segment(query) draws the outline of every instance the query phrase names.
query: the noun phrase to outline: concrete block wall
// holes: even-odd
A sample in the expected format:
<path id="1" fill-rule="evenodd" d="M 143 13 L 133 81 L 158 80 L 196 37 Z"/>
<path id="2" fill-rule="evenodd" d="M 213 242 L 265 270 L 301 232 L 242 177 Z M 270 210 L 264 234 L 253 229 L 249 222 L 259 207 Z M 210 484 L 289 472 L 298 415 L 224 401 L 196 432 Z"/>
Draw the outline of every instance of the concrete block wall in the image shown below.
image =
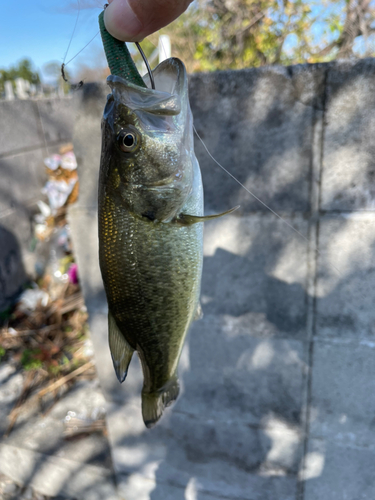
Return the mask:
<path id="1" fill-rule="evenodd" d="M 46 180 L 43 161 L 48 155 L 57 152 L 60 145 L 72 139 L 74 112 L 72 99 L 68 97 L 63 99 L 45 100 L 0 101 L 0 262 L 0 312 L 6 308 L 25 281 L 27 273 L 33 273 L 34 255 L 29 251 L 32 234 L 32 215 L 36 210 L 36 202 L 42 198 L 41 190 Z"/>
<path id="2" fill-rule="evenodd" d="M 88 309 L 101 384 L 108 403 L 108 427 L 120 497 L 129 500 L 195 499 L 290 500 L 353 500 L 375 498 L 374 463 L 375 444 L 373 431 L 375 346 L 374 331 L 374 160 L 375 60 L 254 69 L 193 75 L 190 79 L 190 96 L 195 126 L 212 154 L 260 199 L 285 219 L 281 221 L 215 165 L 197 139 L 196 150 L 203 174 L 206 213 L 220 212 L 240 203 L 241 208 L 231 216 L 205 224 L 205 252 L 202 291 L 203 319 L 193 325 L 180 361 L 180 373 L 183 389 L 177 402 L 152 431 L 146 430 L 141 419 L 140 398 L 142 375 L 136 358 L 132 361 L 126 382 L 120 386 L 115 378 L 107 344 L 106 304 L 99 271 L 97 253 L 96 185 L 100 154 L 100 119 L 108 90 L 104 84 L 85 86 L 80 94 L 75 129 L 75 148 L 80 160 L 81 198 L 70 214 L 75 247 Z"/>

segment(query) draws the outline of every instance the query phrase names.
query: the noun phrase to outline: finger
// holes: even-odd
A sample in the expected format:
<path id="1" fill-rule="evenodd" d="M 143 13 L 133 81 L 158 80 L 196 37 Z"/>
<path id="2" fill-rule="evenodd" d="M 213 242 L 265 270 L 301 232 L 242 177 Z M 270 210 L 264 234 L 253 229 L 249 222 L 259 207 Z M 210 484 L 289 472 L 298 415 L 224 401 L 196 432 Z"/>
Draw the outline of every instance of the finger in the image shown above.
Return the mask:
<path id="1" fill-rule="evenodd" d="M 109 4 L 104 13 L 104 20 L 106 28 L 111 35 L 118 39 L 125 41 L 140 41 L 147 36 L 170 23 L 186 10 L 192 0 L 109 0 Z"/>

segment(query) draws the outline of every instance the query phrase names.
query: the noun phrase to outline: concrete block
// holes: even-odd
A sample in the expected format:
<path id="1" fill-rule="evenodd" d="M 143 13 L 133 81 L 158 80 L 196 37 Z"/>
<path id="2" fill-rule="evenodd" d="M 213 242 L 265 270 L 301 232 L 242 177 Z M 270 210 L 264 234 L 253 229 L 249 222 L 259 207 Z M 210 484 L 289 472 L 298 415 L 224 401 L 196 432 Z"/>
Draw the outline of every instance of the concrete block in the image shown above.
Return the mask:
<path id="1" fill-rule="evenodd" d="M 47 143 L 55 142 L 70 141 L 72 140 L 74 120 L 76 110 L 73 98 L 69 96 L 58 99 L 42 100 L 36 100 L 40 116 L 43 132 Z"/>
<path id="2" fill-rule="evenodd" d="M 10 225 L 10 219 L 17 220 L 19 223 L 21 218 L 14 215 L 0 219 L 0 307 L 0 312 L 8 308 L 13 302 L 16 296 L 19 294 L 27 280 L 27 277 L 23 263 L 23 254 L 19 242 L 14 234 L 4 226 L 4 222 Z M 24 226 L 24 219 L 21 224 Z"/>
<path id="3" fill-rule="evenodd" d="M 303 380 L 306 368 L 302 341 L 296 340 L 285 340 L 270 338 L 253 338 L 250 330 L 244 328 L 238 329 L 226 318 L 209 315 L 194 324 L 188 340 L 187 352 L 180 364 L 180 376 L 183 387 L 182 393 L 176 404 L 176 411 L 182 411 L 197 417 L 217 420 L 242 422 L 253 425 L 264 425 L 270 418 L 282 421 L 285 425 L 298 426 L 301 420 Z"/>
<path id="4" fill-rule="evenodd" d="M 375 454 L 373 449 L 362 449 L 319 440 L 312 440 L 309 444 L 306 460 L 305 474 L 306 478 L 304 500 L 369 500 L 375 498 Z"/>
<path id="5" fill-rule="evenodd" d="M 1 126 L 0 149 L 0 156 L 4 156 L 13 152 L 43 146 L 43 136 L 36 102 L 29 100 L 16 101 L 0 101 L 0 112 L 2 127 Z"/>
<path id="6" fill-rule="evenodd" d="M 307 243 L 284 223 L 271 214 L 243 217 L 229 216 L 205 224 L 203 277 L 201 300 L 204 314 L 229 315 L 239 320 L 245 318 L 249 328 L 260 335 L 268 334 L 291 338 L 303 338 L 306 334 L 306 298 L 305 294 L 307 263 Z M 306 237 L 307 233 L 307 221 L 298 217 L 286 220 Z"/>
<path id="7" fill-rule="evenodd" d="M 373 397 L 375 372 L 375 342 L 363 341 L 359 343 L 355 341 L 345 342 L 318 340 L 314 342 L 311 400 L 311 411 L 310 434 L 313 438 L 322 438 L 334 442 L 340 446 L 358 447 L 375 450 L 374 422 L 375 402 Z"/>
<path id="8" fill-rule="evenodd" d="M 0 158 L 0 169 L 2 176 L 2 181 L 0 189 L 0 225 L 1 231 L 0 266 L 7 267 L 5 260 L 10 251 L 17 263 L 13 267 L 13 274 L 9 276 L 10 270 L 2 270 L 2 279 L 0 271 L 0 280 L 4 281 L 5 272 L 8 276 L 4 286 L 9 287 L 13 293 L 4 292 L 10 300 L 15 289 L 19 289 L 26 281 L 25 272 L 30 275 L 34 275 L 36 258 L 36 254 L 30 251 L 30 246 L 33 235 L 33 225 L 32 218 L 34 213 L 40 213 L 36 204 L 39 199 L 46 200 L 41 191 L 47 178 L 43 162 L 44 154 L 42 149 L 36 149 L 26 153 L 22 153 Z M 4 296 L 0 290 L 0 304 Z"/>
<path id="9" fill-rule="evenodd" d="M 216 72 L 214 77 L 210 74 L 196 74 L 191 76 L 189 91 L 195 126 L 213 156 L 259 198 L 276 211 L 293 212 L 297 210 L 308 211 L 313 129 L 316 117 L 316 110 L 322 108 L 325 70 L 324 65 L 311 66 L 305 65 L 294 68 L 271 67 L 230 72 Z M 206 212 L 220 212 L 236 205 L 241 204 L 240 214 L 248 213 L 256 210 L 265 211 L 264 207 L 237 184 L 210 159 L 200 142 L 196 139 L 196 151 L 202 170 L 205 192 Z"/>
<path id="10" fill-rule="evenodd" d="M 38 200 L 42 198 L 41 190 L 46 182 L 47 178 L 43 161 L 44 155 L 42 149 L 37 150 L 15 155 L 9 156 L 5 158 L 0 158 L 1 186 L 0 189 L 0 214 L 11 209 L 15 209 L 20 215 L 25 211 L 32 200 Z"/>
<path id="11" fill-rule="evenodd" d="M 375 209 L 375 150 L 373 142 L 373 138 L 375 131 L 375 119 L 373 111 L 375 104 L 375 59 L 366 59 L 359 61 L 341 61 L 331 64 L 328 71 L 323 156 L 322 187 L 322 209 L 327 210 L 338 210 Z"/>
<path id="12" fill-rule="evenodd" d="M 17 483 L 30 485 L 40 493 L 50 496 L 60 496 L 70 498 L 78 498 L 86 500 L 118 500 L 112 473 L 106 469 L 92 465 L 81 464 L 69 458 L 53 457 L 35 451 L 22 449 L 0 442 L 0 472 L 6 475 Z"/>
<path id="13" fill-rule="evenodd" d="M 98 185 L 98 180 L 101 150 L 101 122 L 107 94 L 111 92 L 107 84 L 104 82 L 99 84 L 95 83 L 89 83 L 84 85 L 77 93 L 74 99 L 74 106 L 77 110 L 74 125 L 74 146 L 78 164 L 78 171 L 80 182 L 80 191 L 78 203 L 80 207 L 97 207 Z"/>
<path id="14" fill-rule="evenodd" d="M 317 283 L 316 322 L 316 335 L 320 337 L 334 337 L 373 340 L 375 332 L 375 312 L 374 305 L 375 297 L 373 283 L 374 263 L 374 248 L 375 240 L 373 215 L 364 213 L 355 215 L 321 219 L 320 224 L 318 267 Z"/>
<path id="15" fill-rule="evenodd" d="M 35 202 L 31 202 L 23 207 L 19 206 L 17 210 L 10 210 L 1 214 L 0 215 L 0 224 L 1 228 L 6 230 L 11 233 L 18 243 L 22 257 L 22 261 L 25 268 L 29 274 L 33 274 L 35 258 L 35 253 L 30 251 L 30 244 L 33 237 L 33 229 L 32 214 L 38 212 L 39 210 Z"/>
<path id="16" fill-rule="evenodd" d="M 136 499 L 172 498 L 172 491 L 179 498 L 193 498 L 192 490 L 197 492 L 197 499 L 201 494 L 217 498 L 244 499 L 294 499 L 296 484 L 296 478 L 287 473 L 293 466 L 295 450 L 291 452 L 289 465 L 280 460 L 283 445 L 277 440 L 275 428 L 253 428 L 230 421 L 215 422 L 204 418 L 197 418 L 178 412 L 168 412 L 163 421 L 150 431 L 145 429 L 140 417 L 140 407 L 129 405 L 125 408 L 113 406 L 109 408 L 108 419 L 116 476 L 119 480 L 119 490 L 121 495 L 128 500 Z M 298 446 L 298 436 L 280 432 L 279 437 L 285 445 L 289 438 Z M 294 445 L 290 446 L 285 446 L 290 452 Z"/>

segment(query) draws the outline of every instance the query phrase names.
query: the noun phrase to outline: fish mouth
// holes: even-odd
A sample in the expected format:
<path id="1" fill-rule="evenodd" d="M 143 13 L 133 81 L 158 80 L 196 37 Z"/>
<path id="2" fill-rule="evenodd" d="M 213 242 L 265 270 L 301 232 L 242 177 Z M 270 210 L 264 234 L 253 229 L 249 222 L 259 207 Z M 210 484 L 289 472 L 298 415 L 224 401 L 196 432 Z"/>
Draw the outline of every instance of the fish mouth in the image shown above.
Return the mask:
<path id="1" fill-rule="evenodd" d="M 153 114 L 167 116 L 180 115 L 182 108 L 181 97 L 185 98 L 187 86 L 187 76 L 184 64 L 178 58 L 171 58 L 164 61 L 156 67 L 153 71 L 156 89 L 148 88 L 144 88 L 134 84 L 121 77 L 114 75 L 107 76 L 107 83 L 111 87 L 114 97 L 124 104 L 133 111 L 140 111 Z M 149 83 L 149 76 L 145 75 L 144 80 L 146 84 Z"/>

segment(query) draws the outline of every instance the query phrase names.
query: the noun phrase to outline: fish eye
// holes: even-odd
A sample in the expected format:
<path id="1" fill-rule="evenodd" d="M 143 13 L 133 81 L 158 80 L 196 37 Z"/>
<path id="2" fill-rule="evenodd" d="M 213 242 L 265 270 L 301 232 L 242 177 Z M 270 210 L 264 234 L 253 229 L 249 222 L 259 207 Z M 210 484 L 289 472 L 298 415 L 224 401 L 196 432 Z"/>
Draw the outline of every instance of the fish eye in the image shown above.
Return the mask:
<path id="1" fill-rule="evenodd" d="M 124 129 L 119 132 L 119 133 L 117 137 L 118 144 L 120 148 L 123 152 L 128 153 L 134 152 L 137 148 L 139 144 L 138 135 L 135 130 Z"/>
<path id="2" fill-rule="evenodd" d="M 123 139 L 123 145 L 126 147 L 131 147 L 135 144 L 136 140 L 135 136 L 132 134 L 127 134 Z"/>

